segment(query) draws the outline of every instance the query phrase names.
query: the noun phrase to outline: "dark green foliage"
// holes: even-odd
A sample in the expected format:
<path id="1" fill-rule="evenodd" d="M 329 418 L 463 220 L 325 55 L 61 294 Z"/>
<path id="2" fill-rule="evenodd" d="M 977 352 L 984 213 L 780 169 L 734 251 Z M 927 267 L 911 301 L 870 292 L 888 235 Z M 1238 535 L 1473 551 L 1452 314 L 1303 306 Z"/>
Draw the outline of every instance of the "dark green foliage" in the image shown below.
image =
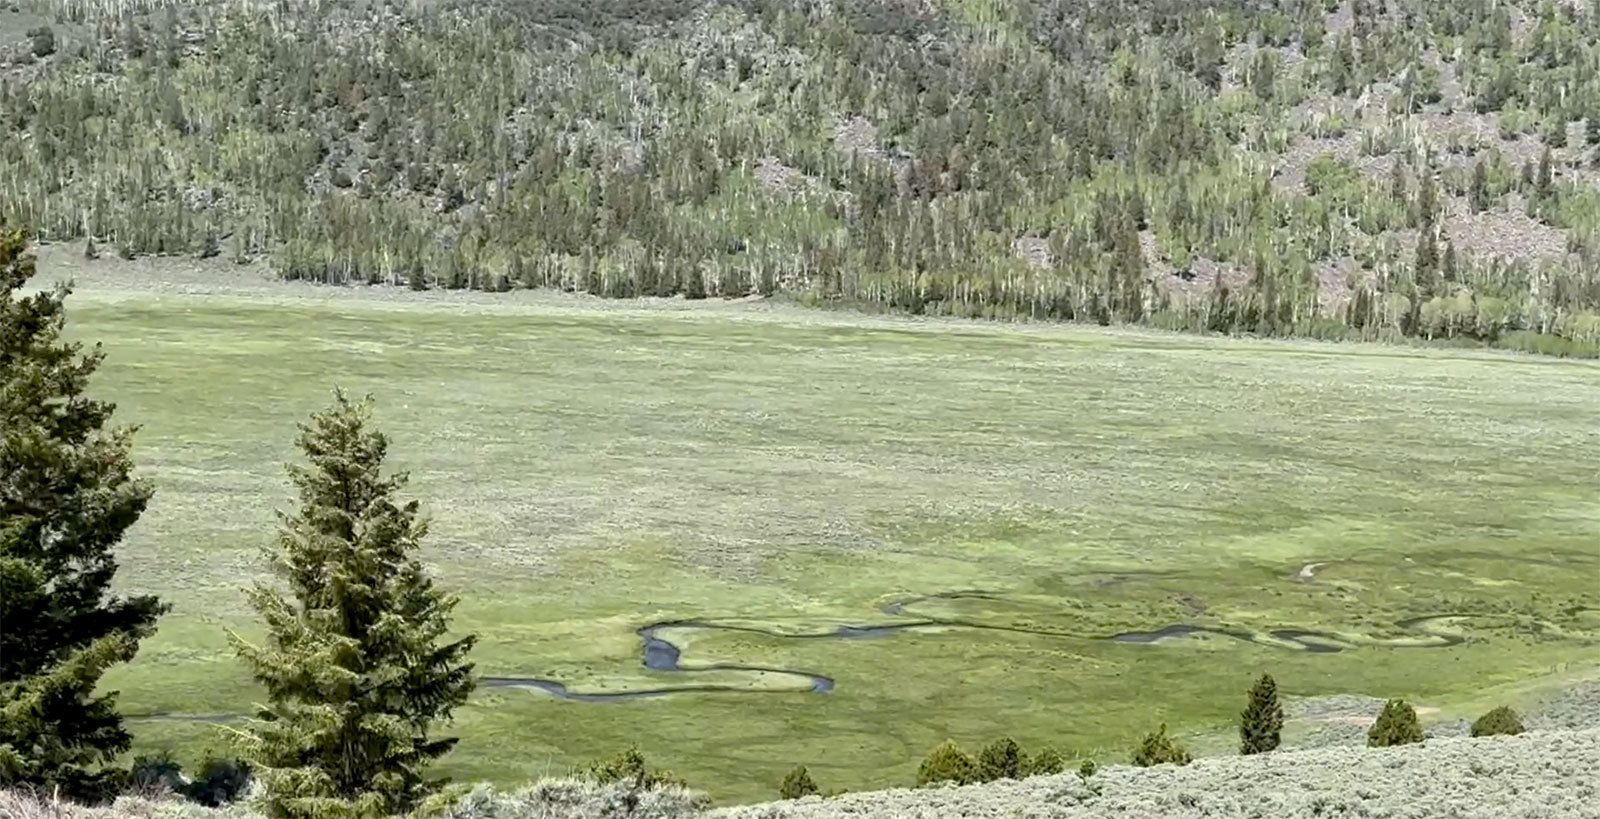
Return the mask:
<path id="1" fill-rule="evenodd" d="M 1488 210 L 1490 201 L 1489 196 L 1486 163 L 1480 158 L 1474 165 L 1468 195 L 1469 206 L 1473 213 L 1481 213 Z"/>
<path id="2" fill-rule="evenodd" d="M 579 776 L 603 784 L 624 783 L 635 789 L 645 789 L 670 785 L 683 786 L 684 782 L 665 770 L 650 768 L 641 752 L 635 747 L 631 747 L 608 759 L 595 761 L 578 772 Z"/>
<path id="3" fill-rule="evenodd" d="M 1080 765 L 1077 773 L 1080 779 L 1086 782 L 1094 776 L 1098 771 L 1098 764 L 1092 759 L 1085 759 Z"/>
<path id="4" fill-rule="evenodd" d="M 30 44 L 30 53 L 37 58 L 42 58 L 55 53 L 57 49 L 57 43 L 54 30 L 47 26 L 41 26 L 29 30 L 27 34 Z"/>
<path id="5" fill-rule="evenodd" d="M 253 778 L 249 765 L 241 760 L 212 757 L 204 760 L 197 774 L 184 792 L 187 797 L 200 804 L 211 807 L 216 807 L 237 801 L 245 795 Z"/>
<path id="6" fill-rule="evenodd" d="M 1030 757 L 1024 771 L 1025 776 L 1042 776 L 1058 774 L 1065 770 L 1065 761 L 1061 755 L 1052 748 L 1046 747 Z"/>
<path id="7" fill-rule="evenodd" d="M 1020 779 L 1024 776 L 1026 761 L 1025 755 L 1019 745 L 1008 736 L 990 743 L 980 750 L 977 760 L 977 779 L 981 782 L 989 782 L 1001 779 Z"/>
<path id="8" fill-rule="evenodd" d="M 805 796 L 819 794 L 820 790 L 810 775 L 806 767 L 798 766 L 786 775 L 779 788 L 780 797 L 787 800 L 798 799 Z"/>
<path id="9" fill-rule="evenodd" d="M 977 781 L 977 762 L 952 740 L 948 740 L 929 752 L 919 767 L 917 782 L 918 786 L 940 783 L 970 784 Z"/>
<path id="10" fill-rule="evenodd" d="M 115 405 L 87 397 L 86 390 L 103 357 L 98 347 L 86 352 L 80 344 L 64 342 L 66 285 L 24 297 L 20 292 L 35 270 L 21 231 L 0 231 L 0 624 L 0 785 L 48 788 L 71 798 L 99 799 L 115 786 L 119 773 L 105 768 L 131 741 L 114 709 L 115 692 L 96 691 L 101 675 L 111 666 L 129 661 L 166 607 L 152 596 L 122 597 L 110 593 L 117 570 L 114 548 L 144 510 L 152 494 L 148 485 L 132 477 L 129 429 L 107 429 Z"/>
<path id="11" fill-rule="evenodd" d="M 1240 736 L 1241 740 L 1241 754 L 1248 755 L 1271 752 L 1280 746 L 1280 736 L 1284 718 L 1283 711 L 1278 699 L 1275 681 L 1270 674 L 1263 674 L 1253 686 L 1249 693 L 1247 705 L 1241 714 Z"/>
<path id="12" fill-rule="evenodd" d="M 1164 764 L 1187 765 L 1192 759 L 1191 755 L 1183 748 L 1172 741 L 1166 734 L 1167 727 L 1163 722 L 1157 730 L 1143 737 L 1132 756 L 1132 764 L 1142 767 L 1149 767 Z"/>
<path id="13" fill-rule="evenodd" d="M 310 463 L 288 467 L 299 496 L 299 509 L 281 515 L 277 543 L 268 550 L 272 568 L 289 592 L 288 596 L 263 583 L 249 592 L 249 601 L 265 622 L 268 640 L 260 646 L 235 638 L 237 650 L 267 692 L 269 703 L 240 736 L 239 748 L 263 783 L 268 811 L 278 817 L 314 817 L 343 812 L 392 814 L 406 811 L 444 783 L 427 775 L 428 765 L 454 747 L 456 739 L 431 737 L 432 729 L 466 699 L 475 684 L 465 658 L 475 638 L 448 639 L 449 617 L 457 599 L 435 587 L 415 554 L 427 529 L 414 500 L 400 505 L 395 496 L 407 482 L 404 474 L 382 474 L 389 439 L 370 427 L 370 400 L 353 404 L 340 392 L 331 407 L 301 426 L 297 444 Z"/>
<path id="14" fill-rule="evenodd" d="M 134 759 L 129 771 L 129 784 L 136 789 L 147 792 L 164 790 L 175 794 L 182 793 L 187 785 L 182 773 L 182 767 L 168 753 L 164 752 L 153 756 L 139 756 Z"/>
<path id="15" fill-rule="evenodd" d="M 237 760 L 208 757 L 193 780 L 188 780 L 183 774 L 181 765 L 164 752 L 157 755 L 136 757 L 130 769 L 128 779 L 130 786 L 139 791 L 165 791 L 171 794 L 184 797 L 208 807 L 216 807 L 236 801 L 243 796 L 251 780 L 249 765 Z"/>
<path id="16" fill-rule="evenodd" d="M 1372 747 L 1386 747 L 1423 742 L 1424 734 L 1414 709 L 1402 699 L 1392 699 L 1386 703 L 1380 715 L 1368 731 L 1368 745 Z"/>
<path id="17" fill-rule="evenodd" d="M 1471 725 L 1471 736 L 1478 737 L 1496 735 L 1515 735 L 1523 733 L 1525 729 L 1518 714 L 1512 709 L 1506 706 L 1499 706 L 1484 714 Z"/>

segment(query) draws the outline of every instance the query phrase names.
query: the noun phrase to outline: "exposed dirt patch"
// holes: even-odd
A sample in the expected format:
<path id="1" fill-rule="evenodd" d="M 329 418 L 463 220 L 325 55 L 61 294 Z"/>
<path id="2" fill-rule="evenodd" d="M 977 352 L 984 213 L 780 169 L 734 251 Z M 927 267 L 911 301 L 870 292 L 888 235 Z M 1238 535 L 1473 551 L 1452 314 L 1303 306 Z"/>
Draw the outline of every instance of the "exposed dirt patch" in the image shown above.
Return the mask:
<path id="1" fill-rule="evenodd" d="M 1560 261 L 1569 257 L 1565 233 L 1527 216 L 1518 197 L 1508 207 L 1494 209 L 1478 214 L 1471 213 L 1464 198 L 1450 197 L 1447 204 L 1448 212 L 1443 223 L 1446 235 L 1459 251 L 1469 256 L 1488 257 L 1498 256 L 1510 260 L 1532 261 L 1537 260 Z"/>

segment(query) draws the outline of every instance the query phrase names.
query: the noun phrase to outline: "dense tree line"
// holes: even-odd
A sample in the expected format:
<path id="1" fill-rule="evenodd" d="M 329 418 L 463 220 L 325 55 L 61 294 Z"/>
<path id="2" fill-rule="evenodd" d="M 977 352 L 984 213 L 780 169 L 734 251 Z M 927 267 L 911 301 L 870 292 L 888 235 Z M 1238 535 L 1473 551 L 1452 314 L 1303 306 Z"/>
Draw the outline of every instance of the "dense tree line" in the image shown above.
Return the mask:
<path id="1" fill-rule="evenodd" d="M 1517 329 L 1600 343 L 1600 190 L 1585 180 L 1569 124 L 1600 143 L 1600 17 L 1565 3 L 1420 0 L 1311 0 L 1266 4 L 1234 0 L 993 0 L 950 7 L 883 0 L 535 0 L 489 4 L 311 3 L 111 6 L 31 0 L 75 31 L 39 71 L 0 83 L 0 114 L 9 130 L 0 157 L 1 216 L 55 239 L 90 235 L 124 255 L 176 253 L 270 259 L 286 278 L 457 288 L 557 287 L 615 297 L 774 294 L 919 313 L 1151 323 L 1184 329 L 1332 335 L 1497 337 Z M 1364 151 L 1394 167 L 1392 185 L 1329 155 L 1302 191 L 1274 183 L 1267 162 L 1297 141 L 1358 127 L 1333 116 L 1298 129 L 1293 114 L 1308 102 L 1362 98 L 1384 109 L 1379 126 L 1360 126 Z M 1517 207 L 1565 233 L 1571 256 L 1545 261 L 1458 252 L 1437 217 L 1441 196 L 1470 196 L 1474 209 Z M 1455 77 L 1462 107 L 1495 116 L 1508 138 L 1531 133 L 1566 157 L 1530 168 L 1487 144 L 1430 144 L 1410 124 L 1441 101 L 1441 71 Z M 1318 267 L 1353 256 L 1362 281 L 1326 281 Z M 1199 259 L 1239 272 L 1189 286 Z"/>

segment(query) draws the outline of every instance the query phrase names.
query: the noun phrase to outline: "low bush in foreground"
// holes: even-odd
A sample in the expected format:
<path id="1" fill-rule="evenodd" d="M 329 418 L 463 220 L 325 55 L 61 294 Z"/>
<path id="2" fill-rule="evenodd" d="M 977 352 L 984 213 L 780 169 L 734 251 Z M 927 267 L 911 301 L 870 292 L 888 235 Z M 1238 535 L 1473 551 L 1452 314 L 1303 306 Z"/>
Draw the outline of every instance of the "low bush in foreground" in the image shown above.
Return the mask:
<path id="1" fill-rule="evenodd" d="M 969 784 L 977 780 L 977 762 L 952 740 L 948 740 L 932 750 L 923 761 L 918 771 L 917 784 L 919 786 L 948 782 L 959 784 Z"/>
<path id="2" fill-rule="evenodd" d="M 1171 740 L 1166 734 L 1167 726 L 1163 723 L 1156 731 L 1145 736 L 1135 750 L 1131 760 L 1133 764 L 1140 767 L 1150 767 L 1163 764 L 1186 765 L 1192 761 L 1192 757 L 1188 751 Z"/>
<path id="3" fill-rule="evenodd" d="M 1002 779 L 1022 779 L 1025 775 L 1025 755 L 1019 745 L 1008 736 L 986 745 L 980 752 L 977 761 L 977 777 L 979 782 L 990 782 Z"/>
<path id="4" fill-rule="evenodd" d="M 1500 706 L 1486 713 L 1473 723 L 1471 727 L 1471 736 L 1478 737 L 1496 735 L 1515 735 L 1523 733 L 1525 728 L 1518 714 L 1512 709 L 1506 706 Z"/>
<path id="5" fill-rule="evenodd" d="M 686 787 L 685 783 L 669 772 L 661 769 L 652 769 L 636 747 L 631 747 L 608 759 L 595 761 L 577 772 L 578 777 L 603 785 L 619 784 L 636 789 L 649 789 L 669 786 Z"/>
<path id="6" fill-rule="evenodd" d="M 779 791 L 782 799 L 789 800 L 801 798 L 805 796 L 819 794 L 820 790 L 810 775 L 806 766 L 798 766 L 787 775 L 781 783 Z"/>
<path id="7" fill-rule="evenodd" d="M 1065 761 L 1061 755 L 1052 748 L 1046 747 L 1030 758 L 1027 763 L 1026 776 L 1046 776 L 1062 773 L 1065 769 Z"/>
<path id="8" fill-rule="evenodd" d="M 1393 699 L 1388 701 L 1380 715 L 1368 732 L 1368 745 L 1372 747 L 1387 747 L 1424 742 L 1424 733 L 1413 707 L 1402 699 Z"/>

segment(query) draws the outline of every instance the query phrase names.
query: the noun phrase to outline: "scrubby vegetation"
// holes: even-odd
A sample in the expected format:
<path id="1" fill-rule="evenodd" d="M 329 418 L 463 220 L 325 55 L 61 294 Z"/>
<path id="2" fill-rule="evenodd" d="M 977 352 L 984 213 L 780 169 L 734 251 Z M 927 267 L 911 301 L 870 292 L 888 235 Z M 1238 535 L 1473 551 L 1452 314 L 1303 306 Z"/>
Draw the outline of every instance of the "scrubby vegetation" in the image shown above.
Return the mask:
<path id="1" fill-rule="evenodd" d="M 755 293 L 924 314 L 1139 323 L 1189 330 L 1348 338 L 1471 340 L 1572 356 L 1600 352 L 1600 191 L 1597 187 L 1600 21 L 1591 4 L 1493 0 L 1295 0 L 1291 3 L 1049 0 L 909 4 L 876 0 L 698 0 L 465 3 L 105 3 L 26 0 L 20 6 L 55 22 L 20 37 L 0 98 L 7 134 L 0 156 L 0 218 L 51 239 L 92 236 L 127 258 L 148 253 L 269 259 L 286 278 L 488 290 L 546 286 L 613 296 L 735 297 Z"/>
<path id="2" fill-rule="evenodd" d="M 977 764 L 971 755 L 962 750 L 959 745 L 952 740 L 948 740 L 929 752 L 919 767 L 916 784 L 920 786 L 948 783 L 963 785 L 977 781 Z"/>
<path id="3" fill-rule="evenodd" d="M 1471 736 L 1478 737 L 1496 735 L 1515 735 L 1523 733 L 1525 729 L 1520 717 L 1514 710 L 1506 706 L 1499 706 L 1486 713 L 1473 722 L 1471 729 Z"/>
<path id="4" fill-rule="evenodd" d="M 1157 730 L 1144 736 L 1136 747 L 1132 756 L 1132 764 L 1141 767 L 1150 767 L 1158 765 L 1171 764 L 1180 766 L 1189 764 L 1192 760 L 1190 753 L 1167 736 L 1167 726 L 1163 723 Z"/>
<path id="5" fill-rule="evenodd" d="M 806 796 L 819 794 L 820 790 L 810 775 L 806 766 L 798 766 L 786 775 L 779 788 L 779 794 L 782 799 L 797 799 Z"/>
<path id="6" fill-rule="evenodd" d="M 1387 701 L 1380 715 L 1368 731 L 1368 745 L 1372 747 L 1386 747 L 1423 742 L 1425 737 L 1414 708 L 1404 700 L 1395 699 Z"/>

